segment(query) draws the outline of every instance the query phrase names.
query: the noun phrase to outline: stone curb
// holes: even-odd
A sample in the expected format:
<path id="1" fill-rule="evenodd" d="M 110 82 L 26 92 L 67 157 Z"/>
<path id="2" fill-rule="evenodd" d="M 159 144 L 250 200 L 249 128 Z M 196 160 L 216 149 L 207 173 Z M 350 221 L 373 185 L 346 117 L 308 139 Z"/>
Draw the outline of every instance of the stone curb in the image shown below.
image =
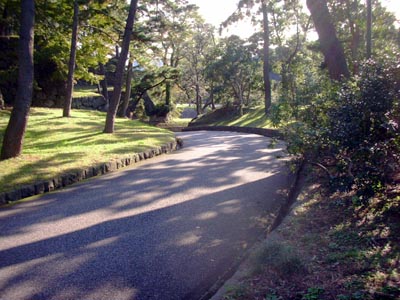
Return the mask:
<path id="1" fill-rule="evenodd" d="M 228 126 L 197 126 L 193 125 L 182 129 L 182 131 L 199 131 L 203 130 L 210 131 L 225 131 L 234 132 L 245 133 L 256 134 L 268 137 L 276 138 L 281 139 L 283 138 L 283 134 L 278 130 L 274 129 L 269 129 L 250 127 Z"/>
<path id="2" fill-rule="evenodd" d="M 0 193 L 0 205 L 7 204 L 25 198 L 49 192 L 59 189 L 89 178 L 115 171 L 119 169 L 156 156 L 169 153 L 182 147 L 182 141 L 176 137 L 175 141 L 166 144 L 159 147 L 153 148 L 143 152 L 129 155 L 104 163 L 103 163 L 77 171 L 66 173 L 52 179 L 48 180 L 39 181 L 32 184 L 25 185 L 10 191 Z"/>

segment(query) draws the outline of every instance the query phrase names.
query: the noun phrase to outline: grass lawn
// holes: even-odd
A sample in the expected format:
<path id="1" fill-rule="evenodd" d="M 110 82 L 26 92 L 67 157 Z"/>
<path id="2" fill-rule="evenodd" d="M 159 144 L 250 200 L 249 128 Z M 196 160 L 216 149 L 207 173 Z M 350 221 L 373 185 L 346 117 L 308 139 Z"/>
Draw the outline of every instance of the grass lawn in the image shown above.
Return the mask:
<path id="1" fill-rule="evenodd" d="M 203 116 L 196 120 L 195 124 L 201 126 L 205 125 L 216 126 L 235 126 L 246 127 L 269 128 L 274 128 L 270 119 L 266 116 L 264 112 L 264 108 L 260 106 L 256 108 L 246 109 L 243 116 L 239 115 L 236 109 L 232 108 L 224 108 L 218 109 Z"/>
<path id="2" fill-rule="evenodd" d="M 73 96 L 74 98 L 93 97 L 100 96 L 100 95 L 97 90 L 97 87 L 93 86 L 76 86 L 74 87 Z M 109 89 L 110 91 L 110 88 Z"/>
<path id="3" fill-rule="evenodd" d="M 112 134 L 106 134 L 102 133 L 105 121 L 105 113 L 95 111 L 73 110 L 71 118 L 61 118 L 62 111 L 58 109 L 32 108 L 25 137 L 23 153 L 20 157 L 3 161 L 0 161 L 0 192 L 10 190 L 19 185 L 31 183 L 38 180 L 51 179 L 68 171 L 77 170 L 112 160 L 125 154 L 137 153 L 153 147 L 161 145 L 174 140 L 174 136 L 172 132 L 136 121 L 125 119 L 117 119 L 115 124 L 116 132 Z M 5 129 L 7 125 L 10 113 L 9 111 L 0 111 L 0 142 L 2 142 Z"/>

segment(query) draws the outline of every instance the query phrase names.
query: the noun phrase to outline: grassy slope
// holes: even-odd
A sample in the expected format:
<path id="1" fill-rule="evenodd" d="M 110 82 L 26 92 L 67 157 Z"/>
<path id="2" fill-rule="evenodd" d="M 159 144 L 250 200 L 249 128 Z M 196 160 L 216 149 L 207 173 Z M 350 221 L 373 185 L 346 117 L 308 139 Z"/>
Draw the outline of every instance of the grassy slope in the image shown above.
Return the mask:
<path id="1" fill-rule="evenodd" d="M 194 125 L 229 126 L 240 126 L 266 128 L 273 128 L 272 124 L 268 117 L 265 115 L 263 107 L 256 107 L 258 108 L 246 109 L 244 115 L 240 116 L 236 110 L 232 108 L 224 108 L 218 109 L 214 111 L 203 116 L 195 121 Z"/>
<path id="2" fill-rule="evenodd" d="M 107 162 L 114 158 L 121 156 L 127 153 L 136 153 L 152 147 L 161 145 L 173 140 L 174 136 L 171 132 L 136 121 L 121 119 L 116 119 L 116 133 L 111 135 L 102 133 L 106 114 L 94 111 L 72 110 L 72 118 L 61 118 L 61 110 L 54 109 L 32 108 L 25 139 L 23 153 L 20 157 L 0 162 L 0 192 L 12 189 L 14 186 L 26 184 L 36 180 L 50 179 L 69 170 L 74 170 L 90 166 L 102 162 Z M 0 111 L 0 143 L 9 118 L 9 111 Z"/>
<path id="3" fill-rule="evenodd" d="M 91 97 L 93 97 L 100 96 L 100 94 L 98 92 L 96 87 L 90 86 L 76 86 L 74 87 L 73 96 L 74 98 Z"/>

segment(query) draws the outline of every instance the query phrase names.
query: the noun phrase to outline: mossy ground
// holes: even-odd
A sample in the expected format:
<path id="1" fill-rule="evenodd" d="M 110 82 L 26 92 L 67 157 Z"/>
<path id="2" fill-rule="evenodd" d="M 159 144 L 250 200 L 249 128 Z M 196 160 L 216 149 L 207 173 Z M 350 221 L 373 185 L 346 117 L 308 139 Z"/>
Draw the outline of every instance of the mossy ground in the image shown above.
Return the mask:
<path id="1" fill-rule="evenodd" d="M 279 239 L 267 239 L 265 244 L 255 256 L 253 268 L 246 277 L 225 295 L 223 299 L 284 300 L 290 299 L 307 300 L 391 300 L 400 299 L 400 221 L 400 192 L 398 187 L 389 187 L 386 191 L 363 203 L 356 201 L 352 194 L 336 193 L 332 195 L 325 192 L 323 180 L 314 174 L 300 196 L 294 209 L 273 235 Z"/>

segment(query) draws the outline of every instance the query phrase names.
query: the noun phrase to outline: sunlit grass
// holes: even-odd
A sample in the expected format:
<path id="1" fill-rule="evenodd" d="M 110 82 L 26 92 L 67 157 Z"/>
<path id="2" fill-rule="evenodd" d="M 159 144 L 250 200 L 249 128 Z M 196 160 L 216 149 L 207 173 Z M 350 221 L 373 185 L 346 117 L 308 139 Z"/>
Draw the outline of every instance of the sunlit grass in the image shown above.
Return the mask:
<path id="1" fill-rule="evenodd" d="M 93 97 L 100 96 L 96 87 L 92 86 L 75 86 L 74 89 L 73 93 L 73 97 L 76 98 Z"/>
<path id="2" fill-rule="evenodd" d="M 264 107 L 256 107 L 258 108 L 251 109 L 245 114 L 227 122 L 227 126 L 241 126 L 248 127 L 269 128 L 273 128 L 272 122 L 271 121 L 266 115 L 264 111 Z"/>
<path id="3" fill-rule="evenodd" d="M 0 161 L 0 192 L 12 189 L 17 186 L 27 184 L 39 180 L 50 179 L 67 171 L 76 170 L 95 165 L 102 162 L 106 162 L 126 154 L 138 153 L 150 148 L 161 145 L 174 140 L 174 135 L 169 131 L 151 126 L 138 121 L 123 119 L 117 119 L 115 124 L 116 132 L 112 134 L 103 134 L 105 118 L 104 113 L 94 111 L 72 110 L 72 118 L 61 118 L 62 110 L 54 109 L 32 108 L 24 143 L 23 153 L 20 157 L 3 161 Z M 0 111 L 0 142 L 2 143 L 4 132 L 7 125 L 10 112 L 6 111 Z"/>
<path id="4" fill-rule="evenodd" d="M 269 128 L 274 128 L 274 127 L 269 117 L 265 115 L 264 111 L 264 107 L 258 107 L 245 110 L 244 116 L 240 116 L 236 110 L 226 110 L 226 108 L 222 108 L 219 113 L 217 110 L 206 115 L 202 117 L 197 121 L 196 120 L 197 125 L 223 126 L 235 126 L 246 127 Z"/>

